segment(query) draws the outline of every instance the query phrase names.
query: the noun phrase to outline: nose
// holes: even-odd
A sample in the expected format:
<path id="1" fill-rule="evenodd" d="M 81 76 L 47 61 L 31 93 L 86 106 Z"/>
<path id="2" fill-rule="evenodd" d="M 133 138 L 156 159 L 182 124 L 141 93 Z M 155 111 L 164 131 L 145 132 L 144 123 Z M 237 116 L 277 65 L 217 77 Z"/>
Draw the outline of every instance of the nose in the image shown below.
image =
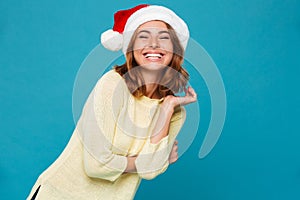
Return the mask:
<path id="1" fill-rule="evenodd" d="M 153 49 L 158 48 L 159 48 L 159 44 L 157 38 L 158 37 L 151 37 L 150 44 L 149 46 L 153 48 Z"/>

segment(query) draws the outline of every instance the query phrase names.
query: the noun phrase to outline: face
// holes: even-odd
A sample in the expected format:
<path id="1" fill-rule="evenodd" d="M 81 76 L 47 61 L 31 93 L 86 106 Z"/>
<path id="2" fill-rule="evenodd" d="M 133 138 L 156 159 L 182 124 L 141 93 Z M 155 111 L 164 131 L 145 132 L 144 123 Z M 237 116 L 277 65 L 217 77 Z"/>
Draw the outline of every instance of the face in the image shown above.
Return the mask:
<path id="1" fill-rule="evenodd" d="M 137 33 L 136 38 L 134 42 L 133 49 L 133 54 L 137 64 L 141 66 L 145 69 L 152 70 L 160 70 L 168 66 L 172 59 L 173 55 L 173 46 L 170 35 L 169 31 L 166 24 L 161 21 L 150 21 L 143 24 L 137 29 Z"/>

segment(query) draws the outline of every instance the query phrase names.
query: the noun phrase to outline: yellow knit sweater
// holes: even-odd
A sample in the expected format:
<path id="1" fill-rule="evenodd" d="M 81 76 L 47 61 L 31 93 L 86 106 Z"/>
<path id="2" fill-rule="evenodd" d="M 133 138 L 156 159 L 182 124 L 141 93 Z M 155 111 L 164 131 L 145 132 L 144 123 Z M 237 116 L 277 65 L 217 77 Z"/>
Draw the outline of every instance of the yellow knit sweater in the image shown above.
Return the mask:
<path id="1" fill-rule="evenodd" d="M 130 93 L 124 80 L 116 71 L 112 70 L 102 76 L 99 80 L 89 96 L 86 102 L 81 115 L 68 144 L 57 160 L 40 175 L 32 189 L 27 199 L 30 199 L 38 187 L 41 186 L 36 199 L 49 200 L 125 200 L 133 199 L 142 178 L 147 179 L 152 179 L 166 170 L 168 166 L 168 156 L 177 135 L 185 120 L 185 109 L 181 107 L 176 108 L 171 120 L 168 136 L 164 137 L 159 143 L 155 144 L 150 142 L 150 135 L 155 125 L 160 111 L 160 104 L 163 100 L 151 99 L 147 97 L 136 98 Z M 137 156 L 135 163 L 137 169 L 137 173 L 124 173 L 127 163 L 127 156 Z"/>

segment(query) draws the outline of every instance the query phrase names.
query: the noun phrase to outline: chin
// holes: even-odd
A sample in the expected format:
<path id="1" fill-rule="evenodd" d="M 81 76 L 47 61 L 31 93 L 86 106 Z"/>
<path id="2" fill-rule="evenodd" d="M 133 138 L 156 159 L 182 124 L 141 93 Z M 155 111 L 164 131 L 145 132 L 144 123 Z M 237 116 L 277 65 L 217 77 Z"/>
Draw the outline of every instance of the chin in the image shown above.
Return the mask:
<path id="1" fill-rule="evenodd" d="M 159 71 L 164 69 L 169 66 L 159 63 L 146 63 L 140 66 L 143 67 L 141 68 L 151 71 Z"/>

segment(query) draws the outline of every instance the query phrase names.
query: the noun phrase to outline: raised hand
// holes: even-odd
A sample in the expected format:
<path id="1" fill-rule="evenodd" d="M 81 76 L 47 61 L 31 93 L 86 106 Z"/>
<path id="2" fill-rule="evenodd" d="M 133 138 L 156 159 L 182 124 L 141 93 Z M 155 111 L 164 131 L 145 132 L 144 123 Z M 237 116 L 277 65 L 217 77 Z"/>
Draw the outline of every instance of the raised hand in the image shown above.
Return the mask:
<path id="1" fill-rule="evenodd" d="M 181 105 L 186 105 L 194 102 L 197 101 L 197 95 L 193 88 L 189 87 L 188 88 L 184 88 L 185 94 L 185 96 L 175 97 L 177 96 L 169 95 L 164 98 L 163 106 L 168 109 L 174 109 L 176 106 Z"/>

